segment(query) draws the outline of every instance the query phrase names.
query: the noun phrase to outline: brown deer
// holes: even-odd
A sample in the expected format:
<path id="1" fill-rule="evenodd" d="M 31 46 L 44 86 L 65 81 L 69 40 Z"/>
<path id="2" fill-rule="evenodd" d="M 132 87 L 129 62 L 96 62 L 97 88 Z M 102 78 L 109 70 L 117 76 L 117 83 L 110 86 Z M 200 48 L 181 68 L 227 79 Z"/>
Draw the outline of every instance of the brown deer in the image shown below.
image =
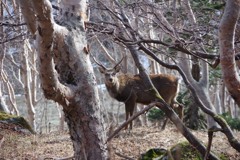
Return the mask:
<path id="1" fill-rule="evenodd" d="M 145 86 L 139 75 L 132 75 L 128 74 L 116 75 L 120 70 L 120 64 L 123 59 L 119 62 L 112 68 L 108 68 L 104 67 L 101 63 L 97 62 L 95 58 L 93 58 L 95 62 L 99 65 L 99 69 L 101 73 L 105 75 L 105 84 L 108 91 L 111 97 L 121 102 L 124 102 L 125 104 L 126 120 L 133 115 L 134 108 L 138 102 L 142 104 L 147 105 L 154 101 L 156 97 L 154 97 L 149 94 L 149 89 L 145 87 Z M 167 104 L 169 104 L 174 109 L 177 103 L 175 99 L 178 93 L 178 78 L 172 75 L 166 74 L 150 74 L 150 78 L 153 84 Z M 183 114 L 183 107 L 179 104 L 178 107 L 179 116 L 182 120 Z M 166 119 L 162 128 L 163 130 L 168 120 Z M 130 124 L 130 129 L 132 129 L 132 121 Z M 127 128 L 129 126 L 126 126 L 126 130 Z"/>

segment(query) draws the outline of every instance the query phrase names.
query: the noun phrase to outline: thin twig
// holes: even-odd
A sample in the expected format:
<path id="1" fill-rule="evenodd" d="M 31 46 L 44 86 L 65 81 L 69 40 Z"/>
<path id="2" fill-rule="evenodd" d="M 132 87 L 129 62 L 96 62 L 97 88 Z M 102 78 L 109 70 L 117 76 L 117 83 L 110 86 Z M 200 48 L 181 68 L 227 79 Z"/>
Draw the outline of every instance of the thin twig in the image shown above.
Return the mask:
<path id="1" fill-rule="evenodd" d="M 58 158 L 53 157 L 55 158 L 46 157 L 43 159 L 56 160 L 73 160 L 74 158 L 74 156 L 72 156 L 68 157 Z"/>
<path id="2" fill-rule="evenodd" d="M 133 158 L 120 154 L 122 153 L 115 152 L 116 156 L 117 154 L 118 156 L 123 158 L 127 160 L 135 160 Z"/>

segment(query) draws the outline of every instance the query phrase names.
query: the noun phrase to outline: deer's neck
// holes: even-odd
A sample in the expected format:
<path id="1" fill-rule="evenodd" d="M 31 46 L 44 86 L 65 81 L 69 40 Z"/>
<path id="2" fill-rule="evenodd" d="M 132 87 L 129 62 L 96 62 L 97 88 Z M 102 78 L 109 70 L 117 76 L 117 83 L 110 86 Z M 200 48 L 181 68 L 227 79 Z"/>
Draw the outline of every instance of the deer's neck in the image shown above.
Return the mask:
<path id="1" fill-rule="evenodd" d="M 129 97 L 130 95 L 131 97 L 131 91 L 130 91 L 132 87 L 128 83 L 129 78 L 125 76 L 119 76 L 118 79 L 118 81 L 114 83 L 108 84 L 106 84 L 106 87 L 111 97 L 112 97 L 117 100 L 121 102 L 125 102 Z"/>
<path id="2" fill-rule="evenodd" d="M 106 83 L 106 86 L 109 93 L 111 97 L 115 98 L 119 95 L 120 91 L 120 84 L 118 80 L 114 83 L 109 83 L 111 84 Z"/>

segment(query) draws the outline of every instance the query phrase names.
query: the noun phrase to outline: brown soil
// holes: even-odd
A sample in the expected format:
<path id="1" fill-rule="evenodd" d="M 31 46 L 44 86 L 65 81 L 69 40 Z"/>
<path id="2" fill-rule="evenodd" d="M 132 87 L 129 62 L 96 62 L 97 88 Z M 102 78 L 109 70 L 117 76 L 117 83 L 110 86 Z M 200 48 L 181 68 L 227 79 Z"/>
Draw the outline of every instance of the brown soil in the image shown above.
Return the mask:
<path id="1" fill-rule="evenodd" d="M 0 147 L 0 159 L 28 159 L 30 160 L 51 158 L 55 159 L 67 157 L 71 157 L 73 154 L 73 150 L 71 141 L 67 132 L 53 132 L 48 134 L 36 135 L 27 134 L 17 130 L 15 126 L 7 126 L 0 123 L 0 135 L 3 135 L 4 139 L 2 144 Z M 144 127 L 134 128 L 131 133 L 123 131 L 115 138 L 111 141 L 112 147 L 113 155 L 111 159 L 125 159 L 119 156 L 122 155 L 133 159 L 137 159 L 141 153 L 145 152 L 151 148 L 162 148 L 169 149 L 173 145 L 179 142 L 186 141 L 184 137 L 176 130 L 174 126 L 169 125 L 164 131 L 160 131 L 157 127 Z M 227 156 L 230 160 L 236 160 L 240 159 L 240 154 L 234 149 L 230 146 L 225 136 L 221 133 L 215 133 L 212 149 L 215 153 L 219 154 L 223 154 Z M 203 131 L 193 131 L 194 135 L 205 144 L 207 143 L 207 133 Z M 236 132 L 235 135 L 239 141 L 240 139 L 240 132 Z"/>

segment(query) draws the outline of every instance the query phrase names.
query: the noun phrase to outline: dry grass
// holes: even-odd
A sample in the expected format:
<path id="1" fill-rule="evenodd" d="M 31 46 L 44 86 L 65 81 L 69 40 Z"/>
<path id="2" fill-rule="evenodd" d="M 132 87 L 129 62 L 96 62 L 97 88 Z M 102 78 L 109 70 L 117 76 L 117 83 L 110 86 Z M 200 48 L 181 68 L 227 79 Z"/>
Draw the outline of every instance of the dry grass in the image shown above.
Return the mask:
<path id="1" fill-rule="evenodd" d="M 39 135 L 27 135 L 15 132 L 7 131 L 1 131 L 0 133 L 5 136 L 4 137 L 4 141 L 2 145 L 2 147 L 0 151 L 1 158 L 8 159 L 27 159 L 32 160 L 36 159 L 36 160 L 40 159 L 53 158 L 55 159 L 63 157 L 67 157 L 73 155 L 73 150 L 71 141 L 69 137 L 68 133 L 64 132 L 60 133 L 55 133 L 57 132 L 47 134 Z"/>
<path id="2" fill-rule="evenodd" d="M 47 134 L 37 135 L 33 135 L 25 134 L 14 131 L 7 129 L 0 129 L 0 134 L 4 136 L 4 141 L 0 150 L 0 159 L 10 159 L 8 160 L 17 159 L 25 159 L 34 160 L 50 158 L 56 159 L 66 157 L 73 156 L 73 150 L 71 141 L 67 132 L 54 132 Z M 123 131 L 115 138 L 111 142 L 114 152 L 130 157 L 136 160 L 140 154 L 145 152 L 149 149 L 158 147 L 167 149 L 178 142 L 185 141 L 185 138 L 176 130 L 174 126 L 168 126 L 164 131 L 160 131 L 160 129 L 153 127 L 148 127 L 134 128 L 130 134 L 127 132 Z M 221 133 L 216 133 L 214 138 L 212 150 L 218 154 L 224 153 L 230 160 L 235 160 L 240 159 L 240 153 L 231 148 L 225 136 Z M 193 131 L 193 134 L 197 136 L 203 143 L 207 143 L 207 136 L 206 132 L 200 131 Z M 123 159 L 115 154 L 111 159 Z M 240 133 L 236 131 L 235 135 L 240 141 Z"/>
<path id="3" fill-rule="evenodd" d="M 174 126 L 169 126 L 163 131 L 162 132 L 159 128 L 153 127 L 135 128 L 131 134 L 127 135 L 122 134 L 122 135 L 117 138 L 114 139 L 112 143 L 114 147 L 116 152 L 132 158 L 137 159 L 140 154 L 145 152 L 151 148 L 161 148 L 168 149 L 172 147 L 175 143 L 186 141 L 186 140 L 177 130 Z M 224 134 L 220 133 L 215 133 L 214 139 L 213 140 L 212 151 L 213 151 L 219 155 L 222 154 L 227 155 L 225 156 L 229 158 L 229 160 L 239 160 L 240 158 L 240 153 L 239 153 L 229 145 L 228 141 Z M 193 131 L 193 134 L 201 141 L 205 144 L 207 144 L 208 140 L 207 133 L 203 131 Z M 240 141 L 240 133 L 238 132 L 234 134 L 236 135 L 236 136 Z M 115 159 L 121 159 L 116 156 L 115 155 Z"/>

